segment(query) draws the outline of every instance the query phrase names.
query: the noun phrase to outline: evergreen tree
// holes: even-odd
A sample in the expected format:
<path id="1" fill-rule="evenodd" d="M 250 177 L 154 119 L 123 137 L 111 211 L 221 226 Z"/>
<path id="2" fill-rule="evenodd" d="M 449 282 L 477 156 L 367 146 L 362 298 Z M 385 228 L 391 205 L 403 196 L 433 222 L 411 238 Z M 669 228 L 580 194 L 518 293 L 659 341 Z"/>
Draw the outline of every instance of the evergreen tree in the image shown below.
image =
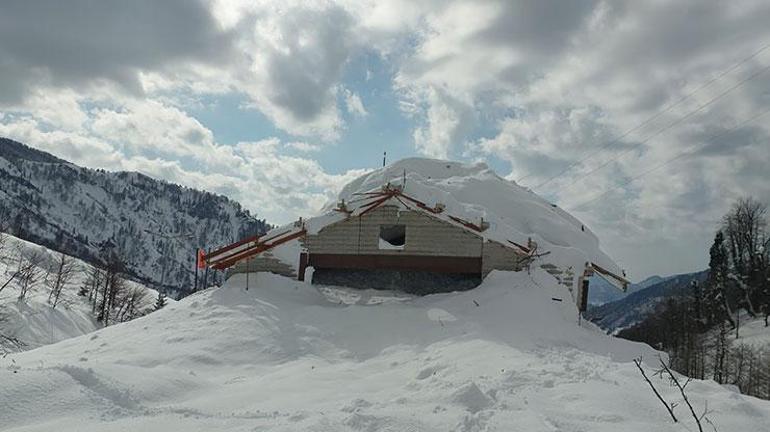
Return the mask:
<path id="1" fill-rule="evenodd" d="M 696 327 L 701 328 L 705 323 L 703 311 L 703 293 L 700 285 L 697 280 L 692 280 L 690 285 L 691 289 L 692 303 L 693 313 L 693 317 L 696 322 Z"/>
<path id="2" fill-rule="evenodd" d="M 166 296 L 163 292 L 158 292 L 158 296 L 156 300 L 155 306 L 155 310 L 157 310 L 162 309 L 167 303 Z"/>
<path id="3" fill-rule="evenodd" d="M 728 264 L 728 253 L 724 241 L 724 236 L 722 231 L 717 231 L 714 241 L 710 249 L 709 274 L 708 283 L 704 295 L 704 306 L 707 321 L 711 324 L 717 323 L 727 320 L 735 327 L 728 301 L 727 292 Z"/>

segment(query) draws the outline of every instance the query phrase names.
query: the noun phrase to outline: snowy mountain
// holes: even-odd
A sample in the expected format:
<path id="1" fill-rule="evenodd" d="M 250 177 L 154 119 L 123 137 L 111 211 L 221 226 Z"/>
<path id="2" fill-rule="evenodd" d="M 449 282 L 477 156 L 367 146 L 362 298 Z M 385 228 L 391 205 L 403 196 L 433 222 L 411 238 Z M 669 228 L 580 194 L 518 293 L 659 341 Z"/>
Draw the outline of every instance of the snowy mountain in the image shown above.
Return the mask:
<path id="1" fill-rule="evenodd" d="M 9 222 L 9 229 L 16 236 L 95 263 L 103 262 L 106 255 L 115 254 L 123 260 L 131 277 L 176 295 L 188 291 L 193 285 L 195 247 L 223 245 L 249 235 L 265 231 L 268 227 L 264 221 L 255 219 L 237 203 L 223 196 L 179 186 L 132 172 L 111 172 L 83 168 L 11 140 L 0 138 L 0 220 Z"/>
<path id="2" fill-rule="evenodd" d="M 588 301 L 590 306 L 599 306 L 611 302 L 617 301 L 629 295 L 661 282 L 668 278 L 656 275 L 647 278 L 640 282 L 629 284 L 625 293 L 619 290 L 601 277 L 592 277 L 590 280 L 589 297 Z"/>
<path id="3" fill-rule="evenodd" d="M 581 431 L 676 432 L 697 429 L 677 391 L 664 380 L 653 380 L 664 398 L 677 406 L 680 423 L 673 423 L 630 360 L 641 355 L 648 361 L 647 372 L 651 376 L 657 353 L 647 346 L 607 336 L 588 323 L 578 326 L 575 305 L 551 300 L 566 295 L 566 289 L 540 268 L 529 273 L 493 272 L 480 287 L 469 291 L 418 297 L 395 293 L 319 287 L 270 274 L 252 274 L 249 291 L 243 274 L 233 276 L 224 286 L 200 292 L 145 317 L 67 341 L 0 359 L 0 419 L 5 431 L 169 431 L 437 431 Z M 740 395 L 709 380 L 688 383 L 688 397 L 699 413 L 708 402 L 710 420 L 722 431 L 764 431 L 770 423 L 770 402 Z"/>
<path id="4" fill-rule="evenodd" d="M 622 329 L 643 321 L 647 315 L 655 312 L 657 305 L 664 301 L 668 297 L 681 295 L 689 293 L 691 281 L 695 280 L 701 283 L 705 281 L 708 275 L 707 271 L 677 275 L 664 278 L 660 281 L 626 296 L 621 299 L 590 308 L 585 317 L 595 323 L 603 329 L 613 334 Z"/>
<path id="5" fill-rule="evenodd" d="M 45 248 L 5 234 L 0 234 L 0 324 L 0 354 L 9 351 L 27 350 L 90 333 L 104 326 L 96 320 L 96 314 L 87 298 L 78 294 L 84 284 L 90 265 L 77 259 L 69 257 L 74 270 L 69 279 L 62 287 L 60 295 L 56 300 L 56 306 L 52 308 L 51 289 L 52 275 L 45 274 L 55 272 L 60 258 L 60 254 Z M 140 284 L 128 281 L 126 291 L 137 290 L 141 295 L 137 296 L 136 315 L 143 315 L 153 310 L 157 292 Z M 35 256 L 36 272 L 30 280 L 28 290 L 23 300 L 19 300 L 21 282 L 21 277 L 14 277 L 19 267 Z"/>

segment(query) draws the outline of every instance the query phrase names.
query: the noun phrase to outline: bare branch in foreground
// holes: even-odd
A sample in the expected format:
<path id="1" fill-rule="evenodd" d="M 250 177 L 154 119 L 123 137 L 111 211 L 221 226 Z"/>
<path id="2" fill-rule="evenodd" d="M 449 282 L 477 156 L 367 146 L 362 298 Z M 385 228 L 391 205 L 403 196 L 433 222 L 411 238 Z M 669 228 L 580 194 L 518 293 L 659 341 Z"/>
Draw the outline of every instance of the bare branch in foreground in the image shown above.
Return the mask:
<path id="1" fill-rule="evenodd" d="M 671 384 L 678 389 L 684 401 L 688 407 L 698 427 L 699 432 L 703 432 L 701 420 L 706 420 L 714 429 L 716 431 L 715 425 L 706 417 L 709 412 L 707 402 L 702 413 L 699 417 L 696 413 L 685 391 L 686 387 L 692 379 L 688 378 L 683 385 L 675 375 L 665 363 L 662 358 L 659 357 L 659 361 L 662 368 L 657 373 L 662 376 L 663 373 L 667 374 Z"/>
<path id="2" fill-rule="evenodd" d="M 678 422 L 673 410 L 676 406 L 676 404 L 669 405 L 663 398 L 649 379 L 641 365 L 642 361 L 641 357 L 633 360 L 643 377 L 650 387 L 656 396 L 661 402 L 664 405 L 674 422 Z"/>

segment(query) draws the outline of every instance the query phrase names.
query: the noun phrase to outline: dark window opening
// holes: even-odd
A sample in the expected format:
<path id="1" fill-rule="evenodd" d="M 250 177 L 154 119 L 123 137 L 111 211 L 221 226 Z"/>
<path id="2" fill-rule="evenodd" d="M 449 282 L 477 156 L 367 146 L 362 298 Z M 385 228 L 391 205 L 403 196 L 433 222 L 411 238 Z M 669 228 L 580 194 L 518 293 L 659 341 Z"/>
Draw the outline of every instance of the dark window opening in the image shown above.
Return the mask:
<path id="1" fill-rule="evenodd" d="M 403 249 L 406 241 L 406 232 L 405 225 L 380 225 L 379 244 L 380 249 Z"/>

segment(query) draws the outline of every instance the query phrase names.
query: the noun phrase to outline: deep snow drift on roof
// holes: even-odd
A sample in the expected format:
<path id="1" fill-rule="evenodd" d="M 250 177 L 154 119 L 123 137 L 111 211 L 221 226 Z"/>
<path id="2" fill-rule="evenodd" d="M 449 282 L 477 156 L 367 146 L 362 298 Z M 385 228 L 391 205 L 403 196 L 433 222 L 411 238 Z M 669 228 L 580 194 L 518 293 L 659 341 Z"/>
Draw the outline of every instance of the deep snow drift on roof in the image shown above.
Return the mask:
<path id="1" fill-rule="evenodd" d="M 581 271 L 586 262 L 593 262 L 614 273 L 621 274 L 622 270 L 600 249 L 598 237 L 580 221 L 565 211 L 550 203 L 533 192 L 499 176 L 484 163 L 470 164 L 441 160 L 418 158 L 411 158 L 398 161 L 386 167 L 375 170 L 356 179 L 343 188 L 337 199 L 352 203 L 358 194 L 379 190 L 387 183 L 402 185 L 405 181 L 404 193 L 431 205 L 443 203 L 447 213 L 472 221 L 488 221 L 491 227 L 483 233 L 485 237 L 505 243 L 509 240 L 526 245 L 528 237 L 537 243 L 541 252 L 551 251 L 546 261 L 565 268 L 570 267 L 577 272 Z M 338 202 L 328 203 L 324 210 L 329 213 Z"/>

